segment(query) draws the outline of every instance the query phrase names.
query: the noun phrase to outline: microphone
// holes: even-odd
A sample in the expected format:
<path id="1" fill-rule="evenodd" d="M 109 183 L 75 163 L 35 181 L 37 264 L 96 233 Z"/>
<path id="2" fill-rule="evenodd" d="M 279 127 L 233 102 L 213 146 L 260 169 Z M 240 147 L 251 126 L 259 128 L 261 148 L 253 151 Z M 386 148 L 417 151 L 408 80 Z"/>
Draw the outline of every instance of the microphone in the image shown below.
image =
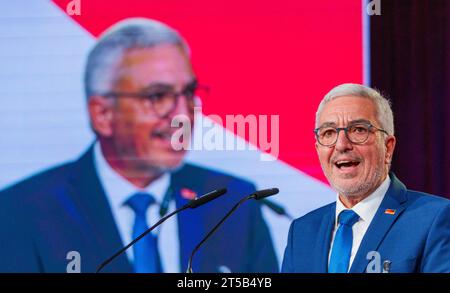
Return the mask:
<path id="1" fill-rule="evenodd" d="M 266 189 L 257 191 L 255 192 L 249 196 L 249 199 L 253 198 L 257 200 L 259 200 L 276 194 L 279 193 L 279 189 L 277 188 L 269 188 L 271 189 Z"/>
<path id="2" fill-rule="evenodd" d="M 202 196 L 192 200 L 182 207 L 170 213 L 162 218 L 156 223 L 132 241 L 109 258 L 102 262 L 98 268 L 97 267 L 96 273 L 98 273 L 107 265 L 133 245 L 161 224 L 169 218 L 178 213 L 184 210 L 189 208 L 194 209 L 215 199 L 227 192 L 227 188 L 221 188 L 223 189 L 214 190 Z"/>
<path id="3" fill-rule="evenodd" d="M 254 199 L 258 200 L 277 194 L 280 190 L 277 188 L 266 189 L 257 191 L 240 200 L 237 204 L 235 204 L 232 208 L 208 233 L 193 250 L 189 259 L 188 263 L 188 267 L 185 273 L 193 273 L 192 266 L 192 261 L 195 254 L 199 249 L 209 238 L 223 223 L 236 209 L 246 201 L 250 199 Z"/>
<path id="4" fill-rule="evenodd" d="M 221 189 L 215 190 L 208 193 L 200 197 L 190 201 L 189 203 L 184 206 L 192 209 L 194 209 L 213 200 L 226 193 L 227 191 L 226 187 Z"/>

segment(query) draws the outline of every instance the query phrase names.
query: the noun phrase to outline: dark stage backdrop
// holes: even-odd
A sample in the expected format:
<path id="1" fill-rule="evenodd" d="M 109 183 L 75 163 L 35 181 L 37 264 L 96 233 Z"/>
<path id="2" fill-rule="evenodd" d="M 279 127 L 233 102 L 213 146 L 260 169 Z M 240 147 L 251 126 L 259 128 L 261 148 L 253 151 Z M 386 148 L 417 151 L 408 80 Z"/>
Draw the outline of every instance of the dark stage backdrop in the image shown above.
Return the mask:
<path id="1" fill-rule="evenodd" d="M 371 16 L 371 65 L 372 85 L 388 95 L 393 104 L 396 135 L 398 140 L 393 162 L 392 169 L 409 188 L 436 194 L 450 198 L 450 55 L 450 1 L 427 0 L 387 1 L 381 0 L 381 16 Z"/>

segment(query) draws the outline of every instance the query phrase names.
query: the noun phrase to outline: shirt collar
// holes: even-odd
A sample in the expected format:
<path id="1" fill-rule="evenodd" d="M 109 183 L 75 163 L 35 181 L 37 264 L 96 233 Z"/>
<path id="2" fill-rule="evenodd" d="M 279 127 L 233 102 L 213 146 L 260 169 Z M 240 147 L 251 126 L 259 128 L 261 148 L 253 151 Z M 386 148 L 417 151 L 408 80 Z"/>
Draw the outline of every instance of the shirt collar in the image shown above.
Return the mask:
<path id="1" fill-rule="evenodd" d="M 165 173 L 146 187 L 141 189 L 132 184 L 113 169 L 106 160 L 101 150 L 100 143 L 97 141 L 94 145 L 94 159 L 96 170 L 107 197 L 113 207 L 118 208 L 122 207 L 124 202 L 132 195 L 138 192 L 146 192 L 154 196 L 156 202 L 160 205 L 170 185 L 170 174 L 167 172 Z"/>
<path id="2" fill-rule="evenodd" d="M 366 222 L 370 223 L 375 215 L 390 185 L 390 179 L 387 175 L 386 178 L 378 188 L 370 195 L 355 205 L 352 209 L 355 212 L 359 215 L 360 219 Z M 335 225 L 338 226 L 338 216 L 343 210 L 347 209 L 341 201 L 337 193 L 336 208 Z"/>

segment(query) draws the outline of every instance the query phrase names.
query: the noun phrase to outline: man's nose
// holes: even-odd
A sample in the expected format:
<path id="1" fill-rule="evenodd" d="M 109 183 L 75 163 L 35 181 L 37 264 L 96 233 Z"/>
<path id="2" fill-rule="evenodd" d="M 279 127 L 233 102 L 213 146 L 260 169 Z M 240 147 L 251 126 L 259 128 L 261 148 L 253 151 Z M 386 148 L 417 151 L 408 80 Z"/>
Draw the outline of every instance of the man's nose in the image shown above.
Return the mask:
<path id="1" fill-rule="evenodd" d="M 335 149 L 340 152 L 344 152 L 353 148 L 353 144 L 351 142 L 347 137 L 344 130 L 340 130 L 338 134 L 337 140 L 335 145 Z"/>

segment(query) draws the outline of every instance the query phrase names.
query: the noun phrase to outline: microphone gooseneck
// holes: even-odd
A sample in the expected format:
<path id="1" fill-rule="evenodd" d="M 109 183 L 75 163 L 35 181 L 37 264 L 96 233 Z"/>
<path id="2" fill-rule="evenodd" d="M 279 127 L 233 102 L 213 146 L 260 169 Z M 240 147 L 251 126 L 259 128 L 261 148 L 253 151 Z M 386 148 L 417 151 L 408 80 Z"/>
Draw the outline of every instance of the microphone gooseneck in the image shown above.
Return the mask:
<path id="1" fill-rule="evenodd" d="M 194 249 L 192 252 L 188 262 L 188 267 L 185 273 L 193 273 L 192 267 L 192 263 L 194 255 L 199 249 L 209 238 L 223 223 L 227 218 L 229 218 L 234 211 L 246 201 L 250 199 L 256 199 L 258 200 L 278 193 L 279 192 L 278 188 L 273 188 L 267 189 L 257 191 L 242 199 L 230 209 L 230 211 L 210 230 L 207 234 Z"/>
<path id="2" fill-rule="evenodd" d="M 202 196 L 191 201 L 182 207 L 170 213 L 162 218 L 156 223 L 132 241 L 109 258 L 102 262 L 98 268 L 97 267 L 96 273 L 99 273 L 104 267 L 110 263 L 116 258 L 153 230 L 164 222 L 169 218 L 178 213 L 188 208 L 194 209 L 213 200 L 227 192 L 226 188 L 216 190 L 212 191 Z"/>
<path id="3" fill-rule="evenodd" d="M 284 216 L 285 217 L 289 220 L 293 220 L 294 219 L 292 215 L 286 211 L 286 209 L 281 205 L 265 198 L 264 198 L 259 201 L 275 213 L 280 216 Z"/>

